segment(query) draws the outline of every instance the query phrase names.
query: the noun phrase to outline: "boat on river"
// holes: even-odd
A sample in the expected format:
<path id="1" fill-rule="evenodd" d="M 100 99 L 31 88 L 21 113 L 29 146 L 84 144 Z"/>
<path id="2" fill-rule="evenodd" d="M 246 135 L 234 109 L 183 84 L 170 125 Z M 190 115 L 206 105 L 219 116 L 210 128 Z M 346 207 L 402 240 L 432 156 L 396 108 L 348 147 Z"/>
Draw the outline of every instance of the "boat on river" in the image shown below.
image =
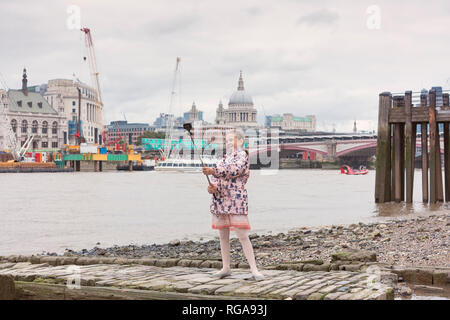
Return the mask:
<path id="1" fill-rule="evenodd" d="M 200 159 L 194 159 L 172 158 L 167 159 L 158 161 L 155 167 L 155 171 L 162 171 L 195 172 L 201 172 L 202 168 L 202 164 Z M 215 167 L 218 161 L 218 159 L 214 157 L 208 157 L 202 156 L 203 166 L 210 167 Z"/>
<path id="2" fill-rule="evenodd" d="M 346 165 L 342 165 L 341 168 L 341 174 L 354 175 L 364 175 L 368 173 L 368 169 L 361 165 L 359 169 L 352 169 L 350 166 Z"/>

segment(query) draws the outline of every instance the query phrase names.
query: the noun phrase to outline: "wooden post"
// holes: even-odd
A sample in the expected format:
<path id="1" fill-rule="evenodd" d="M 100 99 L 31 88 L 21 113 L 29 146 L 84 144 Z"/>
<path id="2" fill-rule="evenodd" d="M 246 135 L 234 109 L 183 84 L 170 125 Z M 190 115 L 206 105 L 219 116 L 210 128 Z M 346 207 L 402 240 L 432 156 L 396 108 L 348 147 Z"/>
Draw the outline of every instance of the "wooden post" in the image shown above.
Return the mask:
<path id="1" fill-rule="evenodd" d="M 378 127 L 377 139 L 376 162 L 376 170 L 375 203 L 382 203 L 391 201 L 391 165 L 390 161 L 391 149 L 391 133 L 389 121 L 389 112 L 391 105 L 392 95 L 388 92 L 384 92 L 379 95 L 379 104 Z"/>
<path id="2" fill-rule="evenodd" d="M 450 202 L 450 140 L 449 123 L 445 121 L 444 126 L 444 165 L 445 179 L 444 177 L 445 185 L 445 200 L 446 202 Z"/>
<path id="3" fill-rule="evenodd" d="M 422 156 L 421 154 L 422 162 L 422 191 L 423 201 L 424 203 L 428 203 L 429 198 L 428 193 L 428 125 L 426 122 L 422 122 L 424 123 L 421 123 L 421 136 Z"/>
<path id="4" fill-rule="evenodd" d="M 394 165 L 394 198 L 395 202 L 400 202 L 402 197 L 401 186 L 402 188 L 401 177 L 402 179 L 401 164 L 401 124 L 395 122 L 394 127 L 394 158 L 395 156 Z"/>
<path id="5" fill-rule="evenodd" d="M 102 172 L 103 170 L 103 161 L 99 161 L 99 171 Z"/>
<path id="6" fill-rule="evenodd" d="M 405 124 L 405 158 L 406 180 L 406 203 L 412 203 L 413 197 L 413 182 L 414 174 L 415 140 L 413 137 L 412 110 L 412 104 L 411 106 L 412 98 L 412 91 L 407 91 L 404 98 L 406 119 Z M 414 144 L 412 143 L 414 139 Z"/>
<path id="7" fill-rule="evenodd" d="M 390 161 L 391 167 L 391 197 L 391 201 L 394 201 L 395 197 L 395 150 L 394 145 L 395 147 L 394 136 L 394 124 L 390 124 L 391 132 L 392 132 L 391 137 L 391 163 Z"/>
<path id="8" fill-rule="evenodd" d="M 429 91 L 429 104 L 430 102 L 429 111 L 429 120 L 430 142 L 430 157 L 429 161 L 430 169 L 430 203 L 437 203 L 437 184 L 436 177 L 437 179 L 436 156 L 436 129 L 437 131 L 436 124 L 436 109 L 435 111 L 436 93 L 434 89 Z"/>
<path id="9" fill-rule="evenodd" d="M 400 124 L 400 190 L 401 198 L 400 196 L 401 201 L 405 201 L 405 124 L 401 123 L 403 124 Z"/>
<path id="10" fill-rule="evenodd" d="M 422 166 L 421 164 L 422 170 L 422 198 L 424 203 L 428 203 L 429 198 L 428 187 L 428 122 L 421 122 L 421 142 L 422 150 L 421 154 Z M 420 99 L 421 103 L 421 107 L 427 107 L 427 94 L 421 94 Z"/>
<path id="11" fill-rule="evenodd" d="M 436 123 L 436 181 L 437 201 L 442 202 L 444 201 L 444 197 L 443 192 L 444 194 L 442 179 L 443 181 L 442 174 L 441 156 L 440 147 L 440 140 L 439 127 L 439 123 Z"/>

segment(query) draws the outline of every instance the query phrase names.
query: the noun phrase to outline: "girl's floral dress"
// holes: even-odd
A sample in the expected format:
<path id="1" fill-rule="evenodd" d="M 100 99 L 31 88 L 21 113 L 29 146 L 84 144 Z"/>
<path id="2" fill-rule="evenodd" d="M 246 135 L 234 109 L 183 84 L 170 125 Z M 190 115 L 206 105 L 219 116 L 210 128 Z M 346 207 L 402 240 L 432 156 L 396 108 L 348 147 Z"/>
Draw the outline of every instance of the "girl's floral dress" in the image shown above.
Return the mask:
<path id="1" fill-rule="evenodd" d="M 249 159 L 246 151 L 242 150 L 236 150 L 230 154 L 226 154 L 218 163 L 211 179 L 211 183 L 217 188 L 216 199 L 212 198 L 212 202 L 210 206 L 210 210 L 212 215 L 212 229 L 239 228 L 250 229 L 250 225 L 248 219 L 248 198 L 245 186 L 249 177 Z"/>

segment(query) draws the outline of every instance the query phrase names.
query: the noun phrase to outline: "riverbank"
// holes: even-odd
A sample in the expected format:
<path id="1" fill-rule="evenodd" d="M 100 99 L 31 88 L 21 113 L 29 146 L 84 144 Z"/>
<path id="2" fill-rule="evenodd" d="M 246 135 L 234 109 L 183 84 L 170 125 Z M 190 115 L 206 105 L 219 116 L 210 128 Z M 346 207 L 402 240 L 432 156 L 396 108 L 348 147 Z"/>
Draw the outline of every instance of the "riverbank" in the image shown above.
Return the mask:
<path id="1" fill-rule="evenodd" d="M 325 263 L 331 262 L 333 254 L 344 250 L 361 250 L 375 252 L 377 262 L 389 265 L 408 266 L 429 266 L 450 267 L 450 260 L 448 254 L 450 243 L 450 218 L 448 213 L 434 215 L 406 218 L 394 218 L 378 223 L 339 225 L 325 226 L 318 228 L 300 228 L 287 233 L 271 234 L 250 234 L 258 265 L 263 267 L 287 263 L 294 261 L 319 260 Z M 220 260 L 220 244 L 218 239 L 207 241 L 181 241 L 176 239 L 168 243 L 160 245 L 155 244 L 138 246 L 134 245 L 122 246 L 117 246 L 106 248 L 95 247 L 89 250 L 85 249 L 78 251 L 67 249 L 64 256 L 96 256 L 130 258 L 167 258 L 213 260 Z M 237 238 L 231 238 L 231 249 L 232 263 L 245 263 L 246 261 Z"/>

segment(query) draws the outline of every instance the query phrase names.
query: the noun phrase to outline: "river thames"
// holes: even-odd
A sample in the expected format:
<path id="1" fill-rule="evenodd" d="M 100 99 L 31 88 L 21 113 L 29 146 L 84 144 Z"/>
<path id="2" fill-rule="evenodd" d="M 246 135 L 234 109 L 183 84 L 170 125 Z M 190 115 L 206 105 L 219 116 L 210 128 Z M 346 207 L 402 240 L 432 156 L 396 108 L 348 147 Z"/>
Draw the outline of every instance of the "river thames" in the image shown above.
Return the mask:
<path id="1" fill-rule="evenodd" d="M 118 245 L 163 243 L 175 239 L 206 240 L 218 235 L 211 228 L 211 220 L 209 211 L 210 195 L 206 192 L 207 184 L 205 177 L 199 173 L 174 173 L 149 171 L 145 172 L 61 173 L 1 174 L 2 188 L 0 195 L 0 255 L 17 254 L 36 254 L 44 251 L 62 254 L 66 248 L 77 250 Z M 252 231 L 257 233 L 284 232 L 304 226 L 310 227 L 326 225 L 377 221 L 387 216 L 423 215 L 449 209 L 448 204 L 430 207 L 421 203 L 420 170 L 415 173 L 414 205 L 392 204 L 375 205 L 374 198 L 375 170 L 364 176 L 353 176 L 341 175 L 338 170 L 281 170 L 269 176 L 255 169 L 251 174 L 248 184 L 249 204 L 249 215 Z"/>

